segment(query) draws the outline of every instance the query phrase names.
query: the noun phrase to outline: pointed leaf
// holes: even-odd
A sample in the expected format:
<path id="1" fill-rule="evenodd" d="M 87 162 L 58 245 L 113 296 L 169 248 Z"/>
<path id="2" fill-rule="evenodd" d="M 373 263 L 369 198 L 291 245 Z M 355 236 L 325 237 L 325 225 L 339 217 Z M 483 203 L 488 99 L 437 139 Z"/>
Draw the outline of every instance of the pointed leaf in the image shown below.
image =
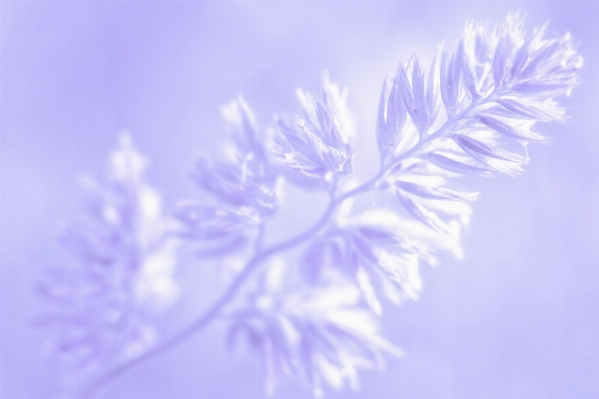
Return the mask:
<path id="1" fill-rule="evenodd" d="M 539 49 L 533 53 L 529 62 L 529 63 L 523 71 L 521 75 L 523 78 L 527 78 L 532 77 L 539 67 L 543 66 L 555 52 L 559 46 L 559 42 L 555 39 L 545 43 L 542 48 Z"/>
<path id="2" fill-rule="evenodd" d="M 505 135 L 512 138 L 530 141 L 542 142 L 546 142 L 548 140 L 543 136 L 533 132 L 517 129 L 508 125 L 501 121 L 491 117 L 487 117 L 479 115 L 475 118 L 480 122 L 497 132 Z"/>
<path id="3" fill-rule="evenodd" d="M 402 238 L 396 234 L 386 229 L 373 226 L 361 226 L 358 230 L 359 234 L 376 245 L 378 246 L 393 245 L 393 246 L 400 245 L 404 242 Z"/>
<path id="4" fill-rule="evenodd" d="M 394 79 L 394 84 L 395 88 L 394 93 L 394 101 L 393 101 L 395 108 L 394 114 L 395 116 L 395 124 L 396 132 L 393 143 L 395 144 L 399 143 L 404 129 L 407 118 L 407 110 L 405 105 L 403 101 L 402 86 L 401 80 L 397 76 Z"/>
<path id="5" fill-rule="evenodd" d="M 453 93 L 456 102 L 459 98 L 461 81 L 462 62 L 463 56 L 463 43 L 464 42 L 460 41 L 456 50 L 456 51 L 452 66 L 453 74 L 451 82 Z"/>
<path id="6" fill-rule="evenodd" d="M 403 205 L 406 210 L 414 217 L 422 222 L 429 227 L 441 233 L 448 233 L 449 231 L 448 226 L 433 212 L 416 203 L 410 199 L 400 194 L 397 195 L 399 200 Z"/>
<path id="7" fill-rule="evenodd" d="M 526 82 L 518 84 L 513 87 L 513 90 L 518 93 L 525 95 L 532 95 L 548 97 L 552 97 L 564 92 L 565 84 L 561 82 L 531 81 L 526 81 Z"/>
<path id="8" fill-rule="evenodd" d="M 418 60 L 415 60 L 412 76 L 412 87 L 414 102 L 415 116 L 417 120 L 417 125 L 420 130 L 424 129 L 428 123 L 428 113 L 426 104 L 424 74 L 420 67 Z"/>
<path id="9" fill-rule="evenodd" d="M 503 36 L 498 39 L 498 41 L 493 58 L 493 76 L 496 86 L 502 86 L 505 74 L 505 70 L 507 55 L 508 57 L 507 50 L 506 38 L 507 37 Z"/>
<path id="10" fill-rule="evenodd" d="M 403 102 L 406 109 L 415 126 L 419 127 L 421 125 L 421 121 L 418 112 L 417 105 L 416 105 L 412 90 L 412 85 L 408 79 L 406 71 L 404 67 L 400 65 L 398 69 L 399 88 L 401 88 Z"/>
<path id="11" fill-rule="evenodd" d="M 473 98 L 477 98 L 480 96 L 477 89 L 477 80 L 475 76 L 475 70 L 474 70 L 476 63 L 475 54 L 471 54 L 465 51 L 463 56 L 462 69 L 464 81 L 466 87 Z"/>
<path id="12" fill-rule="evenodd" d="M 497 101 L 497 102 L 508 110 L 514 113 L 527 118 L 534 119 L 541 121 L 562 121 L 563 119 L 562 112 L 558 109 L 552 109 L 553 112 L 548 112 L 536 107 L 532 105 L 525 105 L 517 101 L 510 99 L 502 99 Z"/>
<path id="13" fill-rule="evenodd" d="M 377 141 L 379 146 L 379 150 L 382 156 L 386 155 L 387 150 L 386 146 L 387 140 L 387 135 L 385 117 L 384 115 L 385 111 L 386 89 L 387 87 L 387 79 L 385 78 L 379 99 L 379 103 L 377 117 L 377 127 L 376 131 L 377 137 Z"/>
<path id="14" fill-rule="evenodd" d="M 382 315 L 382 307 L 377 297 L 375 288 L 373 286 L 368 274 L 363 270 L 365 269 L 360 268 L 357 273 L 356 278 L 359 287 L 363 297 L 366 302 L 373 312 L 378 315 Z"/>
<path id="15" fill-rule="evenodd" d="M 433 121 L 436 119 L 438 111 L 438 103 L 437 92 L 439 83 L 436 74 L 439 64 L 440 49 L 435 56 L 431 68 L 429 72 L 426 90 L 426 106 L 428 113 L 429 121 Z"/>
<path id="16" fill-rule="evenodd" d="M 478 196 L 478 193 L 472 193 L 460 192 L 443 187 L 433 187 L 420 185 L 409 182 L 398 181 L 394 184 L 403 191 L 413 194 L 426 199 L 443 200 L 472 201 L 476 200 Z"/>
<path id="17" fill-rule="evenodd" d="M 448 85 L 448 73 L 449 55 L 445 50 L 442 55 L 440 70 L 440 89 L 442 100 L 447 110 L 453 109 L 451 102 L 450 104 Z"/>
<path id="18" fill-rule="evenodd" d="M 359 235 L 353 235 L 351 245 L 355 252 L 359 253 L 360 258 L 362 258 L 368 262 L 377 263 L 377 258 L 373 251 L 373 250 L 369 242 Z"/>
<path id="19" fill-rule="evenodd" d="M 470 154 L 473 152 L 477 153 L 483 156 L 521 164 L 526 162 L 527 159 L 517 154 L 512 153 L 496 147 L 491 146 L 480 141 L 464 135 L 458 134 L 453 134 L 453 138 L 460 147 Z"/>
<path id="20" fill-rule="evenodd" d="M 510 72 L 512 78 L 517 76 L 520 72 L 524 66 L 528 59 L 529 53 L 529 45 L 525 42 L 517 51 L 512 61 L 512 66 Z"/>
<path id="21" fill-rule="evenodd" d="M 396 129 L 396 120 L 395 113 L 396 109 L 395 102 L 395 95 L 396 85 L 393 81 L 387 103 L 386 112 L 386 117 L 385 119 L 386 125 L 387 141 L 395 135 L 394 133 Z"/>
<path id="22" fill-rule="evenodd" d="M 494 171 L 487 168 L 479 167 L 459 162 L 447 157 L 440 154 L 432 153 L 429 154 L 429 158 L 433 164 L 445 170 L 456 173 L 466 175 L 478 176 L 487 177 L 494 175 Z"/>

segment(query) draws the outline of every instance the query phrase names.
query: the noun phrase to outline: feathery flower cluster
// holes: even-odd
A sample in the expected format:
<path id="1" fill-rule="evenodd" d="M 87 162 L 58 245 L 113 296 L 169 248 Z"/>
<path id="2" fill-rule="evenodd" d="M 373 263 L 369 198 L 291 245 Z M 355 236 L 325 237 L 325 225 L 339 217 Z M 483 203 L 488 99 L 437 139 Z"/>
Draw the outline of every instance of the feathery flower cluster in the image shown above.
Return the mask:
<path id="1" fill-rule="evenodd" d="M 329 190 L 334 189 L 338 179 L 353 172 L 353 156 L 350 142 L 355 134 L 355 127 L 352 115 L 346 105 L 348 90 L 341 91 L 337 85 L 330 82 L 328 74 L 323 75 L 323 97 L 319 98 L 301 90 L 297 89 L 297 96 L 300 102 L 304 113 L 304 117 L 296 116 L 294 123 L 289 122 L 284 118 L 279 118 L 278 123 L 281 134 L 277 137 L 274 149 L 278 159 L 288 170 L 281 171 L 288 179 L 306 188 L 320 190 Z"/>
<path id="2" fill-rule="evenodd" d="M 160 196 L 144 180 L 143 173 L 148 161 L 135 150 L 128 135 L 120 136 L 119 148 L 111 154 L 108 181 L 104 186 L 86 177 L 82 182 L 87 198 L 86 204 L 90 219 L 89 223 L 66 223 L 60 234 L 61 241 L 70 251 L 74 262 L 46 267 L 37 287 L 39 293 L 47 300 L 49 310 L 37 320 L 52 331 L 53 337 L 48 344 L 51 352 L 76 371 L 89 370 L 101 364 L 133 357 L 145 351 L 156 340 L 156 331 L 148 319 L 152 314 L 171 305 L 178 296 L 178 285 L 173 276 L 176 260 L 177 241 L 165 239 L 169 221 L 161 212 Z"/>
<path id="3" fill-rule="evenodd" d="M 264 146 L 257 136 L 257 129 L 254 115 L 241 96 L 238 99 L 222 109 L 222 113 L 233 135 L 233 146 L 224 154 L 227 160 L 223 161 L 217 161 L 205 158 L 198 159 L 193 172 L 196 182 L 207 192 L 213 195 L 217 200 L 221 201 L 231 207 L 253 210 L 258 216 L 265 216 L 275 211 L 277 207 L 276 198 L 274 192 L 274 176 L 267 161 Z"/>
<path id="4" fill-rule="evenodd" d="M 385 364 L 381 353 L 387 353 L 398 357 L 402 355 L 402 351 L 379 335 L 374 315 L 359 304 L 360 298 L 359 292 L 354 285 L 338 281 L 324 286 L 298 289 L 293 282 L 285 281 L 284 275 L 289 272 L 281 262 L 273 262 L 259 283 L 259 288 L 248 296 L 248 306 L 232 314 L 230 339 L 235 339 L 243 333 L 259 355 L 266 374 L 267 392 L 271 393 L 277 385 L 289 375 L 299 377 L 311 386 L 315 397 L 323 396 L 322 386 L 324 382 L 339 390 L 347 382 L 354 389 L 360 387 L 356 372 L 360 368 L 382 368 Z"/>
<path id="5" fill-rule="evenodd" d="M 278 210 L 278 203 L 275 192 L 276 188 L 276 175 L 267 157 L 264 141 L 259 138 L 254 114 L 241 96 L 222 109 L 222 114 L 228 128 L 232 133 L 233 142 L 224 155 L 226 161 L 216 161 L 203 157 L 196 161 L 192 174 L 199 186 L 218 201 L 218 205 L 202 205 L 195 201 L 181 201 L 174 214 L 184 224 L 184 229 L 181 233 L 183 237 L 193 240 L 200 245 L 197 255 L 212 256 L 231 254 L 246 247 L 259 233 L 264 222 Z"/>
<path id="6" fill-rule="evenodd" d="M 527 144 L 549 140 L 531 129 L 536 121 L 565 121 L 564 111 L 553 98 L 570 92 L 578 83 L 578 69 L 583 65 L 570 36 L 545 40 L 545 27 L 526 33 L 521 16 L 511 15 L 494 29 L 469 23 L 455 49 L 439 51 L 430 68 L 423 68 L 416 58 L 398 66 L 396 75 L 383 81 L 375 133 L 382 163 L 378 174 L 365 183 L 348 191 L 340 190 L 342 180 L 354 171 L 352 141 L 356 131 L 355 121 L 346 103 L 348 94 L 324 76 L 321 98 L 300 90 L 296 91 L 304 114 L 291 121 L 284 117 L 277 117 L 278 130 L 271 142 L 260 137 L 253 113 L 241 96 L 223 109 L 223 115 L 234 139 L 223 160 L 197 159 L 192 174 L 199 187 L 216 199 L 216 205 L 204 205 L 192 200 L 179 203 L 173 214 L 181 223 L 176 235 L 199 247 L 198 256 L 238 257 L 242 249 L 250 258 L 214 307 L 177 340 L 188 336 L 223 312 L 229 317 L 231 337 L 243 335 L 262 360 L 269 392 L 289 376 L 297 376 L 311 386 L 315 396 L 322 396 L 324 383 L 338 390 L 347 382 L 351 388 L 358 388 L 357 369 L 383 367 L 382 354 L 401 355 L 401 351 L 381 337 L 377 322 L 386 300 L 395 304 L 418 298 L 421 288 L 419 263 L 437 264 L 439 251 L 448 252 L 461 259 L 460 234 L 468 224 L 477 193 L 450 188 L 448 182 L 458 176 L 518 175 L 528 161 Z M 84 332 L 63 343 L 61 348 L 78 348 L 96 340 L 121 343 L 117 348 L 130 347 L 131 323 L 139 321 L 137 307 L 157 295 L 175 291 L 171 276 L 173 247 L 149 238 L 161 236 L 152 226 L 160 219 L 155 194 L 139 181 L 143 162 L 125 142 L 113 160 L 113 187 L 97 193 L 96 215 L 110 234 L 105 236 L 86 228 L 67 240 L 87 266 L 66 278 L 54 272 L 62 280 L 76 285 L 50 283 L 43 289 L 53 301 L 63 304 L 76 315 L 54 319 L 77 324 Z M 297 236 L 263 249 L 264 224 L 278 211 L 277 187 L 285 180 L 309 190 L 324 190 L 331 196 L 329 207 L 318 223 Z M 381 191 L 398 200 L 388 211 L 377 209 L 351 214 L 351 198 L 368 191 Z M 288 259 L 283 265 L 268 260 L 284 251 L 300 247 L 302 255 Z M 256 271 L 255 284 L 246 284 Z M 232 299 L 242 289 L 245 295 Z M 123 318 L 131 321 L 121 328 Z"/>
<path id="7" fill-rule="evenodd" d="M 501 148 L 502 144 L 520 146 L 525 152 L 527 143 L 547 141 L 544 137 L 530 129 L 536 121 L 562 121 L 564 112 L 551 98 L 568 93 L 578 84 L 578 70 L 582 63 L 569 35 L 556 39 L 542 39 L 545 27 L 526 34 L 520 16 L 512 15 L 490 32 L 483 26 L 467 25 L 464 38 L 453 51 L 440 51 L 429 71 L 424 71 L 417 59 L 399 65 L 395 77 L 384 81 L 379 105 L 376 135 L 381 157 L 381 172 L 365 188 L 389 193 L 397 199 L 400 208 L 395 211 L 374 210 L 351 216 L 345 214 L 323 224 L 320 233 L 313 235 L 298 267 L 304 277 L 305 285 L 301 292 L 335 291 L 334 287 L 354 286 L 362 299 L 353 306 L 367 305 L 375 316 L 382 313 L 381 296 L 397 304 L 406 299 L 416 299 L 421 289 L 418 267 L 420 261 L 437 264 L 436 253 L 447 250 L 459 259 L 463 255 L 459 239 L 460 233 L 470 220 L 472 201 L 476 200 L 478 193 L 455 190 L 447 186 L 447 179 L 465 175 L 494 176 L 500 173 L 517 175 L 528 161 L 527 156 Z M 307 119 L 296 118 L 295 126 L 280 118 L 279 125 L 282 137 L 275 148 L 279 161 L 288 167 L 282 176 L 309 188 L 323 188 L 335 193 L 335 182 L 352 172 L 350 138 L 354 122 L 345 104 L 346 95 L 333 95 L 340 91 L 325 80 L 325 99 L 308 101 L 301 90 L 298 95 Z M 312 349 L 313 331 L 307 320 L 324 312 L 314 308 L 315 315 L 303 315 L 302 320 L 308 324 L 289 322 L 288 310 L 274 304 L 267 312 L 263 310 L 247 313 L 248 323 L 260 319 L 260 328 L 248 329 L 252 341 L 265 355 L 271 364 L 283 363 L 277 370 L 293 375 L 318 368 L 318 356 L 327 356 L 334 364 L 345 365 L 342 351 L 320 348 L 322 353 L 309 352 L 301 367 L 296 365 L 292 349 L 306 344 Z M 320 370 L 322 379 L 334 387 L 349 374 L 356 387 L 355 368 L 339 367 Z M 351 324 L 354 329 L 375 318 L 357 318 Z M 350 363 L 371 365 L 368 353 Z M 306 380 L 320 393 L 320 386 L 310 374 Z M 362 336 L 353 343 L 368 345 L 369 340 Z M 338 205 L 352 195 L 339 196 Z M 295 297 L 291 291 L 282 301 Z M 294 310 L 303 308 L 295 301 Z M 385 352 L 382 347 L 374 346 L 375 350 Z M 369 312 L 363 306 L 358 312 Z"/>

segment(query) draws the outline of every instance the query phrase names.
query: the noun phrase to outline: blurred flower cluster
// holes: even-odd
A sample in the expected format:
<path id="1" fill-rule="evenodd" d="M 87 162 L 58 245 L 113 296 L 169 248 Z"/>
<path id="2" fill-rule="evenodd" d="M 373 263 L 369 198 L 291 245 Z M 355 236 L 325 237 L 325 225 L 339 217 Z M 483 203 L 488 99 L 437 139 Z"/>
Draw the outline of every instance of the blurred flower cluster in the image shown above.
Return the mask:
<path id="1" fill-rule="evenodd" d="M 229 339 L 233 341 L 244 335 L 259 356 L 266 375 L 266 391 L 271 393 L 280 382 L 291 375 L 298 377 L 311 386 L 314 396 L 319 397 L 323 395 L 322 384 L 326 383 L 337 389 L 342 388 L 347 381 L 354 390 L 359 386 L 357 375 L 358 368 L 384 367 L 383 352 L 400 357 L 403 351 L 379 336 L 377 321 L 372 312 L 360 305 L 360 292 L 354 285 L 340 279 L 318 287 L 303 287 L 297 284 L 297 279 L 289 279 L 289 265 L 275 259 L 258 281 L 257 288 L 248 295 L 246 305 L 229 315 L 232 320 Z"/>
<path id="2" fill-rule="evenodd" d="M 51 331 L 52 337 L 47 344 L 50 352 L 66 364 L 69 370 L 79 372 L 143 353 L 155 340 L 157 333 L 147 318 L 171 305 L 178 296 L 178 285 L 173 275 L 177 259 L 176 253 L 178 242 L 168 238 L 167 232 L 173 222 L 162 213 L 160 195 L 145 182 L 143 174 L 148 162 L 132 145 L 130 137 L 124 133 L 120 138 L 119 146 L 111 155 L 107 182 L 103 185 L 89 178 L 82 179 L 82 187 L 85 192 L 88 220 L 83 222 L 68 222 L 61 227 L 60 240 L 73 257 L 71 261 L 45 267 L 36 287 L 48 305 L 48 312 L 36 320 Z"/>
<path id="3" fill-rule="evenodd" d="M 570 92 L 578 83 L 578 69 L 583 65 L 570 36 L 544 39 L 545 27 L 526 32 L 521 17 L 513 14 L 493 29 L 469 23 L 462 38 L 453 49 L 440 48 L 431 66 L 425 69 L 416 58 L 398 66 L 395 76 L 384 80 L 378 107 L 376 135 L 382 165 L 378 174 L 366 182 L 350 189 L 346 178 L 354 172 L 352 143 L 357 123 L 347 105 L 348 93 L 323 75 L 323 93 L 319 97 L 298 89 L 301 116 L 275 118 L 278 128 L 262 135 L 253 113 L 241 96 L 221 110 L 233 140 L 219 158 L 199 157 L 191 173 L 198 186 L 215 200 L 209 205 L 192 199 L 180 202 L 172 213 L 178 224 L 172 240 L 162 237 L 164 224 L 157 195 L 140 180 L 144 162 L 125 139 L 112 159 L 111 183 L 106 189 L 89 183 L 92 213 L 101 229 L 71 226 L 62 237 L 80 259 L 83 268 L 49 268 L 49 278 L 39 288 L 50 300 L 68 311 L 49 318 L 62 326 L 58 348 L 65 352 L 80 352 L 89 357 L 106 347 L 126 353 L 144 348 L 152 339 L 140 309 L 148 305 L 163 305 L 175 296 L 176 286 L 171 277 L 176 243 L 194 246 L 197 257 L 244 258 L 247 266 L 232 277 L 232 284 L 210 314 L 225 314 L 233 341 L 243 338 L 262 360 L 269 392 L 287 377 L 296 376 L 308 384 L 316 396 L 322 396 L 324 383 L 334 388 L 358 387 L 357 369 L 383 367 L 383 354 L 400 355 L 401 351 L 383 338 L 377 323 L 386 303 L 417 299 L 422 288 L 419 270 L 420 263 L 437 264 L 441 251 L 461 258 L 460 235 L 469 222 L 476 193 L 449 185 L 453 178 L 469 175 L 491 177 L 501 174 L 518 175 L 528 161 L 527 144 L 549 141 L 533 129 L 535 122 L 565 121 L 564 111 L 553 98 Z M 330 204 L 322 218 L 310 229 L 272 246 L 264 246 L 264 229 L 279 207 L 278 189 L 285 181 L 311 191 L 320 190 L 330 194 Z M 397 200 L 385 210 L 352 211 L 352 199 L 363 192 L 382 192 Z M 287 250 L 301 251 L 300 256 L 281 256 Z"/>

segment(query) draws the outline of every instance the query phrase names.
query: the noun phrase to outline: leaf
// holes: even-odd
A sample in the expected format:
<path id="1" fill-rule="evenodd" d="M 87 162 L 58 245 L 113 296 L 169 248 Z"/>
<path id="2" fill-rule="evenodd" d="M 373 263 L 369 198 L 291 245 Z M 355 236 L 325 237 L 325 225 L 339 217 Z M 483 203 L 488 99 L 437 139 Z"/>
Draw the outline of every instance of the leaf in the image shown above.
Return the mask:
<path id="1" fill-rule="evenodd" d="M 320 126 L 321 131 L 324 133 L 330 132 L 330 134 L 323 135 L 323 137 L 328 137 L 331 141 L 330 145 L 337 147 L 341 145 L 340 135 L 334 131 L 335 127 L 328 112 L 325 107 L 319 99 L 315 100 L 316 106 L 316 111 L 318 122 Z"/>
<path id="2" fill-rule="evenodd" d="M 384 114 L 385 110 L 386 91 L 387 85 L 387 79 L 385 78 L 380 95 L 379 102 L 377 117 L 377 125 L 376 134 L 380 152 L 383 157 L 386 155 L 388 150 L 386 145 L 387 143 L 387 127 Z"/>
<path id="3" fill-rule="evenodd" d="M 483 124 L 497 132 L 512 138 L 524 140 L 528 141 L 543 142 L 547 142 L 547 139 L 543 136 L 533 132 L 517 129 L 508 125 L 501 121 L 491 117 L 487 117 L 479 115 L 475 118 Z"/>
<path id="4" fill-rule="evenodd" d="M 368 262 L 377 263 L 377 258 L 373 251 L 373 250 L 369 242 L 359 235 L 354 234 L 352 238 L 351 246 L 354 253 L 359 254 L 360 258 L 362 258 Z"/>
<path id="5" fill-rule="evenodd" d="M 397 197 L 404 207 L 412 216 L 421 221 L 429 227 L 438 232 L 443 233 L 449 233 L 449 229 L 447 225 L 433 212 L 416 203 L 410 199 L 398 193 Z"/>
<path id="6" fill-rule="evenodd" d="M 534 52 L 531 56 L 529 63 L 526 67 L 522 72 L 521 76 L 524 78 L 528 78 L 534 75 L 538 68 L 543 66 L 543 64 L 547 62 L 559 47 L 559 42 L 554 39 L 549 41 L 548 41 L 539 49 Z"/>
<path id="7" fill-rule="evenodd" d="M 461 66 L 463 74 L 464 82 L 467 89 L 473 99 L 480 97 L 477 88 L 477 81 L 474 70 L 476 63 L 475 54 L 465 51 L 464 54 L 462 64 Z"/>
<path id="8" fill-rule="evenodd" d="M 512 79 L 518 75 L 528 59 L 529 53 L 529 43 L 524 43 L 517 51 L 512 61 L 512 66 L 510 72 Z"/>
<path id="9" fill-rule="evenodd" d="M 284 137 L 292 148 L 300 152 L 309 151 L 308 140 L 309 142 L 309 136 L 306 135 L 306 129 L 293 129 L 289 122 L 283 119 L 277 120 L 281 133 L 283 133 Z M 298 126 L 302 126 L 301 120 L 297 119 Z"/>
<path id="10" fill-rule="evenodd" d="M 412 89 L 412 85 L 408 77 L 406 69 L 406 66 L 400 64 L 398 67 L 397 76 L 395 76 L 399 79 L 401 88 L 401 92 L 404 103 L 408 111 L 415 108 L 414 99 Z M 408 64 L 407 68 L 409 68 L 410 64 Z"/>
<path id="11" fill-rule="evenodd" d="M 395 76 L 394 81 L 394 98 L 393 103 L 395 107 L 394 116 L 395 114 L 395 123 L 396 133 L 394 139 L 394 144 L 398 144 L 400 141 L 407 119 L 407 110 L 405 105 L 402 99 L 402 84 L 399 78 Z"/>
<path id="12" fill-rule="evenodd" d="M 501 160 L 493 158 L 489 158 L 482 155 L 475 153 L 469 155 L 488 166 L 494 170 L 506 174 L 510 176 L 516 176 L 520 174 L 524 171 L 520 164 L 508 161 Z"/>
<path id="13" fill-rule="evenodd" d="M 501 36 L 498 41 L 493 58 L 493 76 L 496 86 L 501 86 L 505 75 L 505 71 L 506 61 L 508 54 L 507 43 L 507 39 L 505 36 Z"/>
<path id="14" fill-rule="evenodd" d="M 460 41 L 456 50 L 455 56 L 452 65 L 453 75 L 451 79 L 451 86 L 453 91 L 453 95 L 457 102 L 459 99 L 460 88 L 461 78 L 460 80 L 462 68 L 463 50 L 463 41 Z"/>
<path id="15" fill-rule="evenodd" d="M 440 48 L 434 59 L 429 73 L 426 90 L 426 106 L 428 113 L 429 119 L 429 123 L 433 123 L 437 116 L 438 112 L 438 102 L 437 91 L 439 82 L 436 76 L 436 72 L 439 66 L 439 57 L 441 53 Z"/>
<path id="16" fill-rule="evenodd" d="M 262 141 L 260 141 L 257 134 L 258 130 L 254 113 L 245 101 L 243 96 L 239 95 L 236 99 L 221 108 L 221 114 L 227 127 L 233 132 L 233 140 L 242 152 L 252 152 L 262 159 L 264 155 L 264 149 Z"/>
<path id="17" fill-rule="evenodd" d="M 401 90 L 403 102 L 407 112 L 412 120 L 415 126 L 420 130 L 422 125 L 422 122 L 413 92 L 412 86 L 414 82 L 410 83 L 404 66 L 400 65 L 398 68 L 398 72 L 397 77 L 399 80 L 399 86 Z M 412 76 L 414 80 L 414 72 Z"/>
<path id="18" fill-rule="evenodd" d="M 562 111 L 559 108 L 546 105 L 545 106 L 549 111 L 542 109 L 531 104 L 529 105 L 525 105 L 520 102 L 510 99 L 501 99 L 496 101 L 508 110 L 514 113 L 527 118 L 542 121 L 563 121 Z"/>
<path id="19" fill-rule="evenodd" d="M 533 32 L 533 33 L 517 51 L 512 62 L 511 75 L 513 77 L 523 78 L 523 69 L 530 57 L 532 49 L 536 47 L 545 31 L 547 24 L 538 29 Z M 535 68 L 533 65 L 533 71 Z"/>
<path id="20" fill-rule="evenodd" d="M 445 170 L 463 175 L 467 175 L 487 177 L 494 175 L 494 171 L 487 168 L 479 167 L 471 165 L 456 161 L 443 155 L 434 153 L 430 153 L 429 158 L 433 164 Z"/>
<path id="21" fill-rule="evenodd" d="M 358 228 L 358 233 L 366 239 L 371 241 L 378 246 L 383 246 L 388 245 L 397 246 L 402 244 L 403 240 L 396 234 L 384 228 L 380 228 L 375 226 L 362 226 Z"/>
<path id="22" fill-rule="evenodd" d="M 412 72 L 412 88 L 414 100 L 413 104 L 419 130 L 423 130 L 427 126 L 429 121 L 425 93 L 425 85 L 424 74 L 420 67 L 418 60 L 416 60 Z"/>
<path id="23" fill-rule="evenodd" d="M 454 133 L 453 138 L 460 147 L 470 154 L 473 152 L 487 157 L 521 164 L 525 163 L 527 159 L 517 154 L 512 153 L 496 147 L 491 146 L 480 141 L 464 135 Z"/>
<path id="24" fill-rule="evenodd" d="M 403 191 L 413 194 L 426 199 L 443 200 L 466 201 L 473 201 L 477 199 L 479 193 L 470 193 L 460 192 L 443 187 L 437 187 L 425 186 L 409 182 L 398 181 L 394 184 Z"/>
<path id="25" fill-rule="evenodd" d="M 441 71 L 440 72 L 441 92 L 443 101 L 447 110 L 455 110 L 458 104 L 459 96 L 461 70 L 462 48 L 462 44 L 460 43 L 455 54 L 445 53 L 442 59 Z"/>
<path id="26" fill-rule="evenodd" d="M 378 299 L 376 294 L 375 289 L 370 279 L 368 274 L 361 267 L 357 272 L 356 279 L 361 292 L 364 299 L 373 312 L 378 315 L 382 315 L 382 307 Z"/>
<path id="27" fill-rule="evenodd" d="M 524 95 L 537 96 L 552 97 L 564 92 L 565 83 L 559 82 L 532 81 L 526 81 L 528 82 L 521 83 L 514 86 L 513 89 L 516 92 Z"/>
<path id="28" fill-rule="evenodd" d="M 392 84 L 390 93 L 388 99 L 386 109 L 386 117 L 385 121 L 386 125 L 385 134 L 386 141 L 392 148 L 395 144 L 396 130 L 397 130 L 396 123 L 396 117 L 395 113 L 397 108 L 395 102 L 395 95 L 396 85 L 394 80 Z"/>
<path id="29" fill-rule="evenodd" d="M 442 55 L 440 70 L 440 89 L 442 100 L 445 106 L 445 108 L 449 110 L 455 108 L 455 104 L 450 101 L 450 94 L 448 88 L 448 62 L 449 55 L 445 50 Z"/>
<path id="30" fill-rule="evenodd" d="M 381 92 L 377 117 L 377 142 L 380 153 L 383 159 L 387 157 L 392 149 L 396 147 L 400 140 L 406 117 L 406 110 L 402 98 L 402 87 L 399 79 L 396 76 L 392 81 L 392 85 L 388 97 L 386 96 L 387 80 L 385 79 Z"/>

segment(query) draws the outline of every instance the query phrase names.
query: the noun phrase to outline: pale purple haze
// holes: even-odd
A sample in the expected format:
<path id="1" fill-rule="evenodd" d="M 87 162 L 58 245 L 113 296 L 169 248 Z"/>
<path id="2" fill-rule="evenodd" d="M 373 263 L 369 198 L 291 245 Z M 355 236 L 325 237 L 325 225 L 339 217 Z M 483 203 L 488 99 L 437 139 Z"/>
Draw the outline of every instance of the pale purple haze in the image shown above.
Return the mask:
<path id="1" fill-rule="evenodd" d="M 61 374 L 54 360 L 46 356 L 51 333 L 39 319 L 48 309 L 43 276 L 58 274 L 47 266 L 71 262 L 68 247 L 83 264 L 92 258 L 127 266 L 114 286 L 111 272 L 96 269 L 84 278 L 87 290 L 110 286 L 83 314 L 91 327 L 97 322 L 93 309 L 108 309 L 127 316 L 127 327 L 94 343 L 104 351 L 93 359 L 104 359 L 119 350 L 120 334 L 137 337 L 130 350 L 139 352 L 182 329 L 209 308 L 244 264 L 243 259 L 222 260 L 258 240 L 267 247 L 306 231 L 326 211 L 329 193 L 349 174 L 358 179 L 343 187 L 346 192 L 378 173 L 380 152 L 389 157 L 386 112 L 377 117 L 382 84 L 415 54 L 423 65 L 430 65 L 441 42 L 452 49 L 469 21 L 494 27 L 512 13 L 524 14 L 526 31 L 549 22 L 546 37 L 561 37 L 568 32 L 585 63 L 572 94 L 555 99 L 565 107 L 566 123 L 538 123 L 533 130 L 551 139 L 549 144 L 527 146 L 530 163 L 517 159 L 497 178 L 466 177 L 459 180 L 462 189 L 481 193 L 477 201 L 455 212 L 462 244 L 427 236 L 424 242 L 446 251 L 419 254 L 439 265 L 420 264 L 420 278 L 414 278 L 413 258 L 388 246 L 402 240 L 385 232 L 395 219 L 378 220 L 387 208 L 396 209 L 395 198 L 365 191 L 354 203 L 354 210 L 376 210 L 364 218 L 382 230 L 366 230 L 359 220 L 336 215 L 342 233 L 326 232 L 306 253 L 294 250 L 284 255 L 305 265 L 282 291 L 276 283 L 279 258 L 273 258 L 273 273 L 257 277 L 257 285 L 237 299 L 248 301 L 176 347 L 136 365 L 98 391 L 96 398 L 266 398 L 273 387 L 272 398 L 310 398 L 322 391 L 290 379 L 270 388 L 256 356 L 265 346 L 226 345 L 233 325 L 262 333 L 265 309 L 280 306 L 288 319 L 281 331 L 296 323 L 311 331 L 313 343 L 332 330 L 339 352 L 372 356 L 374 366 L 384 353 L 385 370 L 359 370 L 360 390 L 352 391 L 352 377 L 340 391 L 322 383 L 324 398 L 581 399 L 599 397 L 599 167 L 597 122 L 599 83 L 599 4 L 592 2 L 337 2 L 47 1 L 0 1 L 0 398 L 61 398 Z M 378 244 L 376 259 L 401 259 L 403 284 L 392 285 L 375 261 L 355 274 L 350 261 L 334 272 L 354 277 L 361 288 L 297 290 L 293 279 L 318 279 L 329 243 L 340 239 L 346 260 L 355 256 L 362 239 Z M 348 89 L 347 102 L 356 124 L 325 131 L 321 117 L 297 124 L 294 114 L 319 112 L 306 93 L 321 95 L 324 78 L 326 115 L 345 114 L 337 86 Z M 92 252 L 77 239 L 89 227 L 67 224 L 74 220 L 96 220 L 103 253 Z M 417 215 L 419 205 L 409 200 L 420 190 L 409 182 L 394 182 L 403 205 Z M 319 132 L 322 143 L 296 144 L 305 126 Z M 340 321 L 336 306 L 351 306 L 361 298 L 373 312 L 351 309 Z M 381 338 L 370 328 L 372 315 L 380 313 L 382 302 Z M 467 154 L 477 144 L 457 135 L 454 139 Z M 254 129 L 263 135 L 283 133 L 271 142 L 254 136 Z M 203 189 L 211 192 L 221 209 L 203 207 L 211 202 Z M 486 116 L 476 122 L 493 129 L 494 121 Z M 123 283 L 131 297 L 113 294 Z M 129 274 L 147 273 L 130 286 Z M 232 177 L 240 167 L 245 187 Z M 375 291 L 363 285 L 368 272 Z M 163 241 L 160 234 L 172 228 L 172 235 Z M 382 106 L 392 97 L 383 89 Z M 460 193 L 461 199 L 475 199 L 475 194 Z M 310 319 L 321 311 L 326 321 Z M 280 186 L 278 173 L 290 180 Z M 438 230 L 444 227 L 420 216 Z M 279 160 L 275 169 L 265 159 Z M 342 334 L 335 328 L 350 323 Z"/>

